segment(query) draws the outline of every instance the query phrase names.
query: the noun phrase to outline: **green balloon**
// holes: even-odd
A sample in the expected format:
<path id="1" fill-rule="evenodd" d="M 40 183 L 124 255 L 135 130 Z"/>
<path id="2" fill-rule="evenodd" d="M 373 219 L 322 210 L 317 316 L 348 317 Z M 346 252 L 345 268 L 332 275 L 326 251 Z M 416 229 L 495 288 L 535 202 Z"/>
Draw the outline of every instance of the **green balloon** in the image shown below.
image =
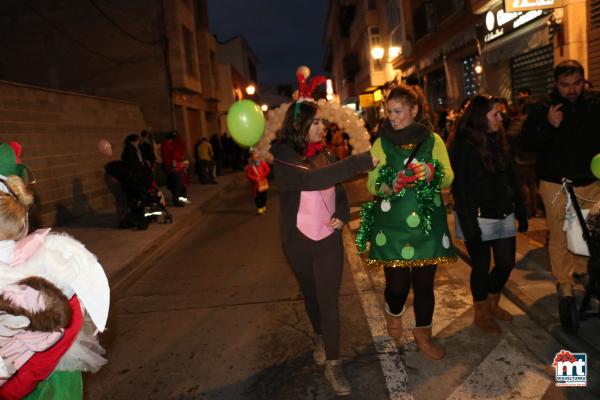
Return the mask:
<path id="1" fill-rule="evenodd" d="M 375 240 L 376 244 L 379 246 L 383 246 L 387 243 L 387 239 L 384 233 L 382 232 L 380 232 L 376 235 Z"/>
<path id="2" fill-rule="evenodd" d="M 227 127 L 233 138 L 239 145 L 246 147 L 251 147 L 258 143 L 263 134 L 265 126 L 265 121 L 263 113 L 259 106 L 251 100 L 241 100 L 233 104 L 229 109 L 227 115 Z"/>
<path id="3" fill-rule="evenodd" d="M 406 245 L 401 251 L 401 256 L 405 259 L 411 259 L 413 258 L 415 254 L 415 248 L 409 245 Z"/>
<path id="4" fill-rule="evenodd" d="M 600 153 L 599 153 L 592 158 L 590 166 L 592 173 L 596 178 L 600 179 Z"/>

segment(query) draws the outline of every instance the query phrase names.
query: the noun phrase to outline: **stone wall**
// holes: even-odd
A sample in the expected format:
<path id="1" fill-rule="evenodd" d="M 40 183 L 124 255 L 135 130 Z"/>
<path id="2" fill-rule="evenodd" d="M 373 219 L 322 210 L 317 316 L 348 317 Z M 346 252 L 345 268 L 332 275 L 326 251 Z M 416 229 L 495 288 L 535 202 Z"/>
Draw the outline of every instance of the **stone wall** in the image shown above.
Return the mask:
<path id="1" fill-rule="evenodd" d="M 123 140 L 128 133 L 139 133 L 146 125 L 139 106 L 134 103 L 42 88 L 0 81 L 0 141 L 17 141 L 23 145 L 22 160 L 31 168 L 36 178 L 35 189 L 37 200 L 35 213 L 40 224 L 48 226 L 62 223 L 88 212 L 108 207 L 112 204 L 112 197 L 105 186 L 103 178 L 103 166 L 109 159 L 98 152 L 97 146 L 99 139 L 108 139 L 113 146 L 113 159 L 118 159 L 121 153 Z"/>

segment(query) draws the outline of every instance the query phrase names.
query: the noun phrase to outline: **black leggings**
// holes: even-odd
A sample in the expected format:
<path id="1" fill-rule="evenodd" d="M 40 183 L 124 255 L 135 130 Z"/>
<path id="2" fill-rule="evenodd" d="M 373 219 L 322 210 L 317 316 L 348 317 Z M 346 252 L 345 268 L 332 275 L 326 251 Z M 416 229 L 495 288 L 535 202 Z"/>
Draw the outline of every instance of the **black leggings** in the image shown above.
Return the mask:
<path id="1" fill-rule="evenodd" d="M 471 260 L 471 265 L 472 269 L 470 279 L 471 290 L 474 301 L 481 301 L 486 300 L 488 293 L 496 294 L 501 292 L 508 279 L 515 264 L 516 241 L 515 237 L 511 237 L 488 241 L 476 241 L 478 242 L 464 241 Z M 491 257 L 492 250 L 494 259 L 494 267 L 490 273 Z"/>
<path id="2" fill-rule="evenodd" d="M 431 326 L 434 309 L 435 299 L 433 286 L 437 265 L 426 265 L 428 266 L 409 268 L 394 268 L 386 267 L 384 270 L 386 281 L 386 285 L 384 296 L 391 313 L 395 314 L 399 314 L 403 309 L 411 287 L 412 286 L 414 293 L 414 298 L 413 305 L 417 327 Z"/>
<path id="3" fill-rule="evenodd" d="M 254 199 L 255 200 L 255 204 L 257 208 L 261 208 L 266 206 L 267 198 L 267 191 L 262 191 L 264 192 L 257 192 L 257 193 Z"/>
<path id="4" fill-rule="evenodd" d="M 334 360 L 339 359 L 339 341 L 340 329 L 339 306 L 339 292 L 343 267 L 344 253 L 341 231 L 337 230 L 328 237 L 319 241 L 312 241 L 299 233 L 292 239 L 283 243 L 284 252 L 297 278 L 304 297 L 304 301 L 307 312 L 315 333 L 323 335 L 327 360 Z"/>

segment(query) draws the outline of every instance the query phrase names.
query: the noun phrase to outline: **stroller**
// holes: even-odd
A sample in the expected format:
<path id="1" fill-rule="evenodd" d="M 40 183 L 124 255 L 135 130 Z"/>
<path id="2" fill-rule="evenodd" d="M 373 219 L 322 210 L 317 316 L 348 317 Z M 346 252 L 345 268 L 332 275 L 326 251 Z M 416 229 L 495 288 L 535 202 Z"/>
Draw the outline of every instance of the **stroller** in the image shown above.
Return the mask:
<path id="1" fill-rule="evenodd" d="M 115 197 L 120 221 L 119 226 L 124 228 L 127 227 L 135 227 L 140 230 L 146 230 L 150 222 L 171 223 L 173 219 L 171 214 L 167 210 L 165 206 L 165 202 L 161 192 L 150 170 L 131 171 L 124 162 L 119 160 L 110 162 L 105 166 L 107 184 Z"/>
<path id="2" fill-rule="evenodd" d="M 562 298 L 559 304 L 559 317 L 561 325 L 564 331 L 568 333 L 577 333 L 579 326 L 579 321 L 594 317 L 600 317 L 600 309 L 595 312 L 590 312 L 590 304 L 593 297 L 600 301 L 600 202 L 595 205 L 590 212 L 586 220 L 579 204 L 571 181 L 563 177 L 563 184 L 573 208 L 577 220 L 581 228 L 583 234 L 583 238 L 589 251 L 588 270 L 588 279 L 585 285 L 585 290 L 579 308 L 575 297 L 568 297 Z"/>

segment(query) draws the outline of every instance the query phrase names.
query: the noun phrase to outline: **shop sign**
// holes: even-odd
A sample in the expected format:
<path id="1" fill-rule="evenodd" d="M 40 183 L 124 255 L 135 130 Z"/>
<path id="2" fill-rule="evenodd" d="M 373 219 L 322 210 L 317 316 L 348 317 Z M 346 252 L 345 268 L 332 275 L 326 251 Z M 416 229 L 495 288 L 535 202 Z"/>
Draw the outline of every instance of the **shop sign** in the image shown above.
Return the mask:
<path id="1" fill-rule="evenodd" d="M 563 5 L 563 0 L 504 0 L 504 9 L 509 12 L 536 10 L 555 8 L 562 7 Z"/>
<path id="2" fill-rule="evenodd" d="M 368 94 L 363 94 L 359 95 L 359 103 L 361 108 L 366 108 L 373 107 L 375 104 L 374 96 L 373 93 L 366 93 Z"/>
<path id="3" fill-rule="evenodd" d="M 500 7 L 498 8 L 494 8 L 488 11 L 485 15 L 485 21 L 483 29 L 483 39 L 484 43 L 489 43 L 500 38 L 504 37 L 536 20 L 546 14 L 546 12 L 542 10 L 536 10 L 521 12 L 507 12 Z"/>

